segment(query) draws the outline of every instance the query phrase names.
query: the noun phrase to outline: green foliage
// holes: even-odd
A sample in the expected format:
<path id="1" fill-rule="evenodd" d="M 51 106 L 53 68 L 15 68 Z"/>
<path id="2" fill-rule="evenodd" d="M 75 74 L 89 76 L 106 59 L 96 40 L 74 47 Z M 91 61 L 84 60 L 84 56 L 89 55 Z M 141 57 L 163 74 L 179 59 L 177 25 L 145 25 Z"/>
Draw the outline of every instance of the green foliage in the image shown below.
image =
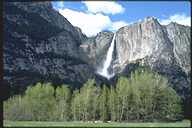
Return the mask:
<path id="1" fill-rule="evenodd" d="M 53 120 L 54 117 L 52 116 L 54 113 L 56 101 L 54 95 L 54 90 L 53 86 L 49 83 L 45 84 L 38 83 L 34 86 L 28 87 L 23 97 L 19 96 L 14 96 L 4 103 L 5 113 L 5 119 L 12 120 L 35 120 L 39 121 L 44 120 Z"/>
<path id="2" fill-rule="evenodd" d="M 118 100 L 116 92 L 114 87 L 111 87 L 109 91 L 110 91 L 109 94 L 109 107 L 110 119 L 113 121 L 117 121 L 117 120 L 118 106 L 117 108 L 118 104 Z"/>
<path id="3" fill-rule="evenodd" d="M 72 120 L 76 120 L 77 121 L 81 120 L 82 107 L 80 94 L 79 91 L 80 90 L 75 90 L 73 93 L 71 104 L 72 116 Z"/>
<path id="4" fill-rule="evenodd" d="M 170 87 L 168 87 L 168 80 L 163 77 L 159 75 L 148 70 L 144 70 L 143 69 L 135 71 L 132 75 L 130 79 L 128 79 L 124 77 L 120 77 L 118 80 L 116 88 L 116 92 L 118 99 L 117 109 L 117 113 L 116 117 L 118 121 L 127 120 L 153 121 L 154 119 L 159 120 L 174 120 L 179 118 L 181 113 L 180 99 L 176 92 Z"/>
<path id="5" fill-rule="evenodd" d="M 94 79 L 90 79 L 83 85 L 81 89 L 72 91 L 65 85 L 55 88 L 49 83 L 46 84 L 38 83 L 34 86 L 28 87 L 26 91 L 24 96 L 14 96 L 7 100 L 4 104 L 4 119 L 9 120 L 28 120 L 45 121 L 49 120 L 62 121 L 90 121 L 101 120 L 105 122 L 109 120 L 114 121 L 144 121 L 167 120 L 176 120 L 181 118 L 181 100 L 175 91 L 175 90 L 168 86 L 168 82 L 167 79 L 159 75 L 148 70 L 140 69 L 131 74 L 131 78 L 121 77 L 119 78 L 115 87 L 108 88 L 105 84 L 101 87 L 97 87 Z"/>
<path id="6" fill-rule="evenodd" d="M 81 103 L 82 109 L 82 119 L 85 121 L 92 120 L 90 119 L 95 120 L 97 108 L 96 107 L 97 105 L 96 100 L 97 102 L 96 98 L 98 97 L 96 93 L 97 91 L 97 89 L 95 85 L 95 80 L 88 80 L 83 86 L 80 90 Z"/>
<path id="7" fill-rule="evenodd" d="M 107 87 L 105 86 L 107 85 L 104 85 L 101 91 L 101 95 L 99 97 L 99 105 L 100 119 L 104 122 L 106 122 L 108 119 L 109 113 L 108 115 L 109 112 L 107 111 L 109 111 L 108 102 L 109 97 L 108 99 L 109 93 L 108 95 L 109 91 Z"/>
<path id="8" fill-rule="evenodd" d="M 98 108 L 98 98 L 99 94 L 96 92 L 98 92 L 98 88 L 95 85 L 95 80 L 93 80 L 89 79 L 83 86 L 80 90 L 76 90 L 73 92 L 72 105 L 71 104 L 72 114 L 73 120 L 84 120 L 82 121 L 94 120 L 92 121 L 96 120 L 97 116 Z"/>
<path id="9" fill-rule="evenodd" d="M 9 98 L 6 102 L 5 101 L 3 105 L 4 111 L 3 110 L 4 114 L 4 119 L 7 120 L 14 120 L 12 121 L 19 120 L 31 120 L 32 118 L 28 110 L 29 110 L 28 108 L 28 104 L 26 98 L 21 97 L 23 96 L 17 95 L 16 96 Z"/>
<path id="10" fill-rule="evenodd" d="M 71 107 L 70 109 L 71 94 L 70 89 L 66 86 L 68 85 L 62 85 L 61 87 L 57 87 L 56 90 L 56 103 L 57 101 L 55 110 L 55 113 L 53 114 L 57 114 L 54 116 L 58 117 L 58 120 L 62 121 L 66 121 L 70 120 L 71 112 L 70 114 L 71 110 L 70 112 Z"/>
<path id="11" fill-rule="evenodd" d="M 181 114 L 182 110 L 180 109 L 182 109 L 180 105 L 181 104 L 181 100 L 179 96 L 176 94 L 175 90 L 174 90 L 170 87 L 166 87 L 162 89 L 158 95 L 157 93 L 156 99 L 157 97 L 156 104 L 157 102 L 157 107 L 156 107 L 158 111 L 156 112 L 158 117 L 156 118 L 160 118 L 166 120 L 176 120 L 181 118 Z"/>
<path id="12" fill-rule="evenodd" d="M 37 83 L 35 86 L 27 88 L 26 93 L 26 98 L 30 105 L 28 106 L 30 110 L 32 116 L 34 120 L 39 120 L 37 121 L 46 120 L 52 120 L 53 111 L 55 106 L 54 105 L 56 104 L 54 96 L 54 90 L 53 85 L 52 87 L 50 83 L 45 84 Z"/>

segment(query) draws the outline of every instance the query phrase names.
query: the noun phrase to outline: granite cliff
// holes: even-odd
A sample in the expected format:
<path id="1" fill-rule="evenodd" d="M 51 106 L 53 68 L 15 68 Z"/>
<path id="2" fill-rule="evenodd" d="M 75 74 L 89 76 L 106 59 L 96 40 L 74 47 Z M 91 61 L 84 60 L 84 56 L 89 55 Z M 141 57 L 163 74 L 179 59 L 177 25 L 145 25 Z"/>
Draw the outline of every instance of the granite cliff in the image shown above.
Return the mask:
<path id="1" fill-rule="evenodd" d="M 22 88 L 28 85 L 33 84 L 40 81 L 52 82 L 56 84 L 60 84 L 65 83 L 75 87 L 77 87 L 86 81 L 88 78 L 93 76 L 92 69 L 88 64 L 79 57 L 79 47 L 81 43 L 86 37 L 86 36 L 82 34 L 79 28 L 72 26 L 70 22 L 56 11 L 52 7 L 50 2 L 4 2 L 4 13 L 3 17 L 4 23 L 4 79 L 8 80 L 11 86 L 16 90 L 21 87 Z"/>
<path id="2" fill-rule="evenodd" d="M 173 87 L 177 90 L 183 98 L 189 96 L 190 86 L 190 75 L 189 75 L 191 71 L 190 66 L 190 44 L 191 40 L 190 35 L 190 27 L 177 24 L 178 23 L 171 23 L 166 26 L 161 25 L 158 20 L 152 17 L 148 17 L 142 21 L 119 29 L 117 32 L 116 41 L 116 45 L 115 49 L 116 51 L 116 55 L 113 60 L 112 68 L 115 73 L 125 72 L 127 66 L 131 63 L 139 63 L 140 65 L 144 65 L 149 67 L 153 70 L 159 73 L 168 77 L 169 81 Z"/>
<path id="3" fill-rule="evenodd" d="M 191 75 L 190 44 L 191 40 L 190 33 L 190 27 L 177 24 L 178 23 L 171 23 L 165 26 L 160 24 L 156 18 L 148 17 L 142 21 L 120 28 L 116 33 L 114 50 L 112 62 L 109 68 L 110 72 L 114 72 L 115 76 L 109 81 L 103 77 L 97 74 L 97 69 L 101 67 L 106 58 L 106 54 L 112 40 L 114 33 L 110 32 L 100 32 L 94 37 L 87 37 L 82 33 L 80 28 L 73 26 L 68 20 L 53 9 L 50 2 L 4 2 L 4 16 L 3 14 L 4 26 L 4 77 L 15 90 L 19 87 L 23 88 L 29 85 L 40 81 L 51 82 L 58 84 L 66 83 L 75 88 L 80 86 L 90 78 L 95 78 L 98 84 L 108 82 L 114 84 L 119 76 L 122 75 L 129 76 L 130 72 L 141 66 L 148 66 L 153 70 L 165 76 L 169 79 L 170 85 L 183 97 L 181 98 L 189 97 L 190 91 L 190 73 Z"/>
<path id="4" fill-rule="evenodd" d="M 181 98 L 189 97 L 190 91 L 190 76 L 191 70 L 190 65 L 190 44 L 191 40 L 190 33 L 190 27 L 171 22 L 170 24 L 166 25 L 161 25 L 156 18 L 151 17 L 147 17 L 142 21 L 120 28 L 116 33 L 114 53 L 113 54 L 113 59 L 110 67 L 111 68 L 107 69 L 117 75 L 112 79 L 117 79 L 116 77 L 120 75 L 124 75 L 129 76 L 131 71 L 135 70 L 140 66 L 146 66 L 159 73 L 167 77 L 171 86 L 183 97 Z M 101 65 L 106 58 L 106 51 L 109 47 L 109 43 L 112 41 L 113 34 L 109 32 L 101 32 L 95 37 L 92 40 L 88 40 L 87 46 L 84 51 L 88 56 L 88 61 L 93 61 L 96 65 L 95 69 L 101 66 Z M 96 39 L 100 39 L 101 38 L 97 43 Z M 102 45 L 98 44 L 102 43 Z"/>

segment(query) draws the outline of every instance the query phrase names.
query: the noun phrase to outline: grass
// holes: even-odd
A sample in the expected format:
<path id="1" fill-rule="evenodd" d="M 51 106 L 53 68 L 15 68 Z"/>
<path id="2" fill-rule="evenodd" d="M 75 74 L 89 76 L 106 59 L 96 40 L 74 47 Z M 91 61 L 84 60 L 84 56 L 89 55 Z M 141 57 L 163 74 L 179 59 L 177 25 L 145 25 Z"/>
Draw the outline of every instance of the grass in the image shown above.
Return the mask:
<path id="1" fill-rule="evenodd" d="M 168 122 L 170 123 L 165 122 L 159 123 L 161 122 L 150 123 L 120 123 L 116 122 L 104 123 L 103 122 L 95 123 L 89 122 L 91 123 L 85 122 L 76 121 L 72 122 L 61 122 L 37 121 L 4 121 L 4 127 L 83 127 L 81 128 L 90 127 L 124 127 L 190 127 L 190 121 L 188 120 L 182 120 L 184 121 L 174 122 Z"/>

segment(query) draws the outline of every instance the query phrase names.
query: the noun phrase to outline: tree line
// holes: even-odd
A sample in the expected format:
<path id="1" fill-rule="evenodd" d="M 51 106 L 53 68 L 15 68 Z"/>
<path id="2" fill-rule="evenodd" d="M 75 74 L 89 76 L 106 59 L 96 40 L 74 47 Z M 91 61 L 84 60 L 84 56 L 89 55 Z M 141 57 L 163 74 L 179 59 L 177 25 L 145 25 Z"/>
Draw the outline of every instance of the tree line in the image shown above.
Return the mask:
<path id="1" fill-rule="evenodd" d="M 56 88 L 53 87 L 51 83 L 38 83 L 34 86 L 29 86 L 26 91 L 24 95 L 17 95 L 13 96 L 4 102 L 4 120 L 23 120 L 46 121 L 92 121 L 101 120 L 105 122 L 108 121 L 147 121 L 176 120 L 182 118 L 181 101 L 175 90 L 168 86 L 168 82 L 166 78 L 159 75 L 151 71 L 145 70 L 138 70 L 132 73 L 130 78 L 120 77 L 117 82 L 116 86 L 111 86 L 109 87 L 105 85 L 97 86 L 94 79 L 89 79 L 81 88 L 72 91 L 67 85 L 63 85 Z"/>

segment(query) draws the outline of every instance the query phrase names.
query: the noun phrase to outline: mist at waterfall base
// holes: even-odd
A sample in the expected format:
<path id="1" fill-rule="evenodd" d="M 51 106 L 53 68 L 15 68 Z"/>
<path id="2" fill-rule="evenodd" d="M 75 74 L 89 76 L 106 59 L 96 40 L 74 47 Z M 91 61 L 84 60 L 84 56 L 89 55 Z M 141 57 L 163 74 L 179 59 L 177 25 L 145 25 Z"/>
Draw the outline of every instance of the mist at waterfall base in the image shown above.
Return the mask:
<path id="1" fill-rule="evenodd" d="M 115 39 L 116 33 L 113 35 L 113 38 L 109 48 L 107 52 L 106 58 L 101 69 L 100 67 L 97 71 L 98 74 L 108 79 L 108 80 L 114 76 L 114 75 L 113 71 L 111 74 L 108 70 L 111 64 L 112 60 L 112 59 L 114 48 Z"/>

